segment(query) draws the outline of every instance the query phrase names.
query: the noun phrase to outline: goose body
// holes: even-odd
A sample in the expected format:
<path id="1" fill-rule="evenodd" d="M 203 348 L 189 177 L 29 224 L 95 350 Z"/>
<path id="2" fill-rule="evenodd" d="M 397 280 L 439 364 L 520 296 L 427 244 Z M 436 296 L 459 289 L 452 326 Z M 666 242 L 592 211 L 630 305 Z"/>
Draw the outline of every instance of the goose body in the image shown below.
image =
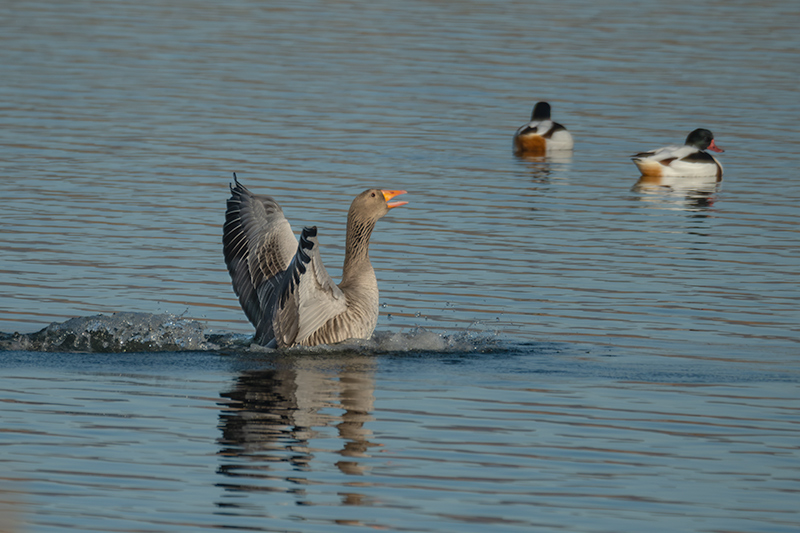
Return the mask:
<path id="1" fill-rule="evenodd" d="M 280 206 L 272 197 L 253 194 L 239 182 L 234 173 L 234 183 L 228 200 L 223 235 L 223 252 L 235 292 L 246 315 L 256 329 L 254 342 L 270 347 L 310 346 L 336 343 L 353 338 L 370 338 L 377 323 L 379 300 L 377 280 L 368 255 L 369 240 L 376 222 L 391 209 L 408 202 L 389 202 L 390 198 L 406 192 L 368 189 L 353 199 L 348 215 L 346 250 L 341 283 L 336 285 L 327 272 L 320 256 L 316 227 L 303 227 L 298 243 Z"/>
<path id="2" fill-rule="evenodd" d="M 531 121 L 517 129 L 513 141 L 515 155 L 543 156 L 554 151 L 573 150 L 574 142 L 572 137 L 565 127 L 551 119 L 551 106 L 546 102 L 538 102 L 533 109 Z"/>
<path id="3" fill-rule="evenodd" d="M 722 165 L 710 154 L 704 150 L 709 150 L 720 153 L 724 151 L 715 144 L 712 132 L 705 129 L 696 129 L 689 134 L 683 146 L 669 146 L 650 151 L 638 153 L 631 158 L 643 176 L 660 177 L 715 177 L 719 180 L 722 176 Z"/>

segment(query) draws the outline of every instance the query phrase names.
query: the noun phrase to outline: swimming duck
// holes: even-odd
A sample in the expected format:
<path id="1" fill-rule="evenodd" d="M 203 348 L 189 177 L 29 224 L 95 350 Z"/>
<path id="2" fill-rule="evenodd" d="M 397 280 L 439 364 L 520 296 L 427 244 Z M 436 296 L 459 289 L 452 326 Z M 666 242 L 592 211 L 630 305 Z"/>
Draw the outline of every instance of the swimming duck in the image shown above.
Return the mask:
<path id="1" fill-rule="evenodd" d="M 338 343 L 351 338 L 367 339 L 371 336 L 377 323 L 379 300 L 377 280 L 368 255 L 370 237 L 377 221 L 391 209 L 409 203 L 404 201 L 388 202 L 392 198 L 406 192 L 398 190 L 367 189 L 354 199 L 348 212 L 345 256 L 341 282 L 337 286 L 327 272 L 320 256 L 316 227 L 303 227 L 298 243 L 280 206 L 272 197 L 254 195 L 237 180 L 234 173 L 235 185 L 231 187 L 231 196 L 227 201 L 226 220 L 223 231 L 224 256 L 231 277 L 234 290 L 246 315 L 256 328 L 255 343 L 274 348 Z"/>
<path id="2" fill-rule="evenodd" d="M 725 151 L 715 144 L 712 132 L 706 129 L 699 128 L 691 132 L 688 136 L 684 146 L 670 146 L 650 151 L 639 153 L 631 157 L 643 176 L 668 177 L 716 177 L 718 181 L 722 176 L 722 166 L 713 156 L 705 151 L 706 149 L 720 153 Z"/>
<path id="3" fill-rule="evenodd" d="M 573 138 L 564 126 L 551 120 L 551 106 L 546 102 L 537 102 L 532 113 L 531 121 L 517 130 L 513 142 L 515 155 L 543 156 L 552 151 L 572 150 L 574 145 Z"/>

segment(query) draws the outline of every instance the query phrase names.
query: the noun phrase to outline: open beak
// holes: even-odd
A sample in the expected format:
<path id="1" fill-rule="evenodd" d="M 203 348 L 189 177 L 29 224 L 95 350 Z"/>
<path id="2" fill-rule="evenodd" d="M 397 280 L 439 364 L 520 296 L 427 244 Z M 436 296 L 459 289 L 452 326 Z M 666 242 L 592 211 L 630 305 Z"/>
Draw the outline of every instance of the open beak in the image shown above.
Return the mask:
<path id="1" fill-rule="evenodd" d="M 407 204 L 409 202 L 404 201 L 388 202 L 393 198 L 401 194 L 405 194 L 407 191 L 399 190 L 381 190 L 389 209 L 403 205 Z"/>
<path id="2" fill-rule="evenodd" d="M 724 150 L 716 145 L 713 139 L 708 147 L 708 149 L 712 151 L 721 153 L 725 151 Z"/>

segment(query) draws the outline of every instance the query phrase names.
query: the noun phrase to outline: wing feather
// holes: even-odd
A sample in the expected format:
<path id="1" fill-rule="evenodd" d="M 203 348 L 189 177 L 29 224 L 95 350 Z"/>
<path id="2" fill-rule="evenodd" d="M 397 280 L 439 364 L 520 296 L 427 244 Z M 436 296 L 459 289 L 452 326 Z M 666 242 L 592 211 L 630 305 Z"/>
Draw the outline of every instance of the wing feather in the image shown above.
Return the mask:
<path id="1" fill-rule="evenodd" d="M 345 296 L 326 271 L 320 256 L 316 227 L 303 228 L 296 254 L 287 270 L 291 275 L 286 276 L 285 284 L 281 289 L 280 305 L 276 309 L 274 323 L 278 344 L 288 346 L 300 344 L 329 321 L 348 310 Z"/>
<path id="2" fill-rule="evenodd" d="M 280 283 L 280 276 L 292 259 L 297 246 L 297 241 L 280 207 L 273 198 L 266 196 L 256 196 L 238 182 L 234 174 L 235 185 L 231 187 L 231 197 L 227 200 L 226 220 L 223 231 L 223 251 L 235 292 L 246 315 L 256 328 L 256 342 L 265 344 L 272 340 L 273 332 L 270 307 L 264 304 L 271 299 L 271 293 Z"/>
<path id="3" fill-rule="evenodd" d="M 659 162 L 668 159 L 680 159 L 697 150 L 692 147 L 686 146 L 667 146 L 661 148 L 636 154 L 630 157 L 640 160 L 649 159 L 655 162 Z"/>
<path id="4" fill-rule="evenodd" d="M 335 317 L 348 310 L 345 296 L 329 275 L 320 256 L 316 227 L 303 228 L 299 242 L 295 238 L 290 226 L 277 202 L 272 197 L 255 195 L 237 181 L 234 174 L 235 185 L 231 187 L 231 196 L 228 200 L 223 236 L 224 255 L 236 294 L 246 315 L 256 328 L 255 342 L 269 346 L 292 346 L 301 343 Z"/>
<path id="5" fill-rule="evenodd" d="M 548 119 L 543 120 L 534 120 L 520 127 L 515 134 L 517 136 L 521 136 L 533 134 L 543 135 L 551 129 L 553 123 Z"/>

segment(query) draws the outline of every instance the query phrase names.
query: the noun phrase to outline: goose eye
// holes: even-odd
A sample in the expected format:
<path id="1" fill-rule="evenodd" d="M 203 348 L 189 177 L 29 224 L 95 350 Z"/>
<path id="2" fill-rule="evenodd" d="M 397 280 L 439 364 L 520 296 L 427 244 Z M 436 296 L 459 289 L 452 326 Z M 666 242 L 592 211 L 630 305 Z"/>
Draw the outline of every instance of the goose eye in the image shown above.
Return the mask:
<path id="1" fill-rule="evenodd" d="M 371 194 L 372 197 L 375 197 L 376 195 L 375 191 L 374 193 L 373 191 Z"/>

